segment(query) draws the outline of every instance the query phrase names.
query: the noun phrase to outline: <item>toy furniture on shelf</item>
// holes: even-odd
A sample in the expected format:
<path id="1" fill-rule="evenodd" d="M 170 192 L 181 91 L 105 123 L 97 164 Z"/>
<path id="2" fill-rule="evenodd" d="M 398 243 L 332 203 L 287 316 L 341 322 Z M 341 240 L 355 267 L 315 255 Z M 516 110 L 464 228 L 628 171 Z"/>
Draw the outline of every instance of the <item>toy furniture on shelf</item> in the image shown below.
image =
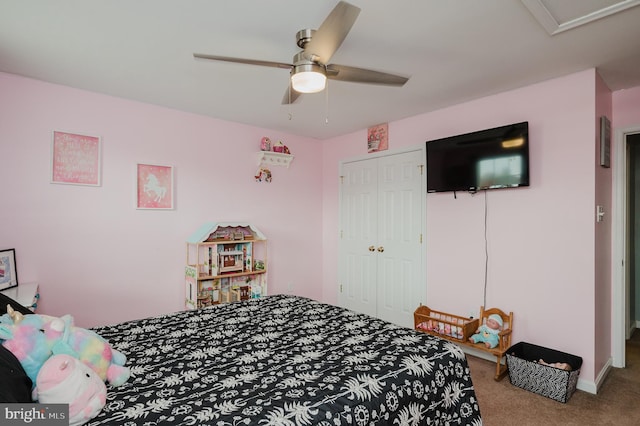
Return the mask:
<path id="1" fill-rule="evenodd" d="M 478 319 L 466 318 L 442 312 L 432 310 L 425 306 L 420 306 L 414 313 L 414 319 L 415 329 L 430 334 L 488 353 L 496 357 L 496 373 L 494 377 L 496 381 L 500 380 L 507 374 L 507 365 L 502 363 L 502 359 L 511 345 L 511 339 L 513 323 L 513 312 L 506 313 L 497 308 L 487 309 L 480 307 L 480 315 Z M 488 317 L 493 314 L 497 314 L 502 318 L 503 324 L 498 334 L 499 342 L 495 348 L 487 348 L 484 343 L 474 343 L 468 340 L 481 325 L 485 324 Z"/>

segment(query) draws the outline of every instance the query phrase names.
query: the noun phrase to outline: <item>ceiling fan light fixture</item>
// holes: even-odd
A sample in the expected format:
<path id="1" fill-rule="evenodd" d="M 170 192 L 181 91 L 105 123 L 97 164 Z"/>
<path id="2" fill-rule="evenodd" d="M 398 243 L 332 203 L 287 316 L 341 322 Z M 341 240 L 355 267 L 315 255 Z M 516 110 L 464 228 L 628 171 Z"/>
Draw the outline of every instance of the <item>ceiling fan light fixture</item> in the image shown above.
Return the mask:
<path id="1" fill-rule="evenodd" d="M 323 67 L 316 64 L 304 64 L 300 65 L 296 65 L 291 74 L 291 83 L 294 90 L 300 93 L 316 93 L 324 90 L 326 83 L 326 75 Z"/>

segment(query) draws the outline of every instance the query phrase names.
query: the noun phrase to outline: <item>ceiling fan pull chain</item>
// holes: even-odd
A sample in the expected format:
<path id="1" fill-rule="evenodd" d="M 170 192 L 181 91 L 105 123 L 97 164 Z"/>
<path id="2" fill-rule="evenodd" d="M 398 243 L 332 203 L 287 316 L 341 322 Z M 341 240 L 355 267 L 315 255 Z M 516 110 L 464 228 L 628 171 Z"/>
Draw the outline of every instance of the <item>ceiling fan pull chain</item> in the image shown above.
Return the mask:
<path id="1" fill-rule="evenodd" d="M 329 89 L 329 85 L 328 80 L 326 85 L 325 92 L 325 124 L 328 124 L 329 120 L 328 115 Z"/>
<path id="2" fill-rule="evenodd" d="M 288 118 L 290 122 L 292 119 L 292 110 L 291 93 L 292 87 L 291 82 L 289 82 L 288 91 L 288 111 Z"/>

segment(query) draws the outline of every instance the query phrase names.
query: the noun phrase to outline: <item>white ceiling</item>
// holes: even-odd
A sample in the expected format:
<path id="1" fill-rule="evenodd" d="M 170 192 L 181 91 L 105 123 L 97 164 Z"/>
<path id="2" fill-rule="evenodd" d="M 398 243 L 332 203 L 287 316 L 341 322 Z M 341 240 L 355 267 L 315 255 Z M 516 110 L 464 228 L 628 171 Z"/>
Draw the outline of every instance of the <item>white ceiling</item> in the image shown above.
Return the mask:
<path id="1" fill-rule="evenodd" d="M 640 85 L 640 8 L 635 0 L 348 0 L 363 10 L 346 39 L 330 62 L 411 76 L 408 83 L 400 88 L 331 81 L 327 92 L 305 95 L 293 106 L 280 105 L 288 83 L 288 71 L 283 69 L 193 59 L 194 52 L 291 63 L 296 52 L 295 33 L 302 28 L 317 28 L 338 1 L 297 0 L 0 0 L 0 70 L 54 83 L 313 138 L 324 139 L 422 113 L 594 67 L 613 91 Z"/>

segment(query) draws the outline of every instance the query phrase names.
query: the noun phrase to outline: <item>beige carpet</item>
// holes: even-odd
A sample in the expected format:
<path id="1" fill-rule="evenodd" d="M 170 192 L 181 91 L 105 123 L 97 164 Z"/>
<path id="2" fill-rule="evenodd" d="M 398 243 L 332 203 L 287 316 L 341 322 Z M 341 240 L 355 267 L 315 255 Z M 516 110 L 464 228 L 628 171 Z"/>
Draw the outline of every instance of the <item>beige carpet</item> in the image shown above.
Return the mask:
<path id="1" fill-rule="evenodd" d="M 481 411 L 484 426 L 575 425 L 585 426 L 618 425 L 640 425 L 640 330 L 636 330 L 631 340 L 627 341 L 626 358 L 626 368 L 622 369 L 613 368 L 604 381 L 597 396 L 577 389 L 566 404 L 526 391 L 511 384 L 507 375 L 501 382 L 494 381 L 495 363 L 468 355 L 468 360 Z"/>

